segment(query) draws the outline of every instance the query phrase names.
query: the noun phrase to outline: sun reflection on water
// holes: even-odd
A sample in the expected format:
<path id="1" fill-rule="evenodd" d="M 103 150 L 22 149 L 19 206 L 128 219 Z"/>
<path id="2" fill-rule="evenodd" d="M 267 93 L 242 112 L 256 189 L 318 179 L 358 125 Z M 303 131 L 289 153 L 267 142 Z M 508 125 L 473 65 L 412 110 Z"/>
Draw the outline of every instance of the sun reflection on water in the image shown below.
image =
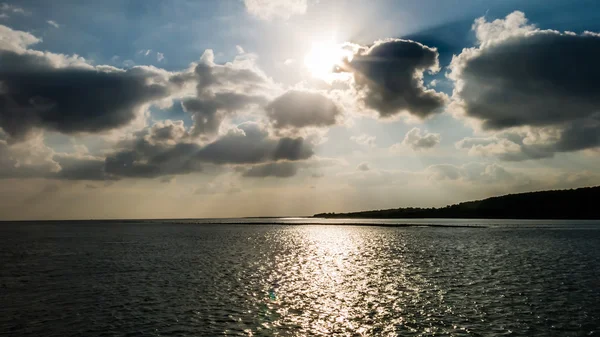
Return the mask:
<path id="1" fill-rule="evenodd" d="M 358 228 L 336 227 L 305 227 L 292 229 L 294 235 L 286 235 L 283 252 L 273 257 L 274 261 L 262 304 L 261 313 L 263 320 L 260 331 L 266 330 L 286 335 L 287 328 L 295 327 L 293 335 L 326 335 L 355 336 L 371 335 L 392 336 L 405 321 L 402 314 L 405 307 L 403 302 L 418 294 L 418 287 L 403 268 L 386 266 L 379 257 L 385 247 L 396 249 L 382 242 L 371 242 L 382 237 L 372 238 Z M 402 264 L 400 259 L 396 261 Z"/>

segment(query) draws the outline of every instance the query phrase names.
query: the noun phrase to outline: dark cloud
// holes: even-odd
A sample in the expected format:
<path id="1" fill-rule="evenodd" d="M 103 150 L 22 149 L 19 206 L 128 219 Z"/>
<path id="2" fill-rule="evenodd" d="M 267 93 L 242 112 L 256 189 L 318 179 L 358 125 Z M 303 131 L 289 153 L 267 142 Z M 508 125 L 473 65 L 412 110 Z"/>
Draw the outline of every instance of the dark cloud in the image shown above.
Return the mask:
<path id="1" fill-rule="evenodd" d="M 342 112 L 337 105 L 328 98 L 318 93 L 294 90 L 290 90 L 277 98 L 266 106 L 267 115 L 273 123 L 275 128 L 299 128 L 311 126 L 321 127 L 335 124 L 337 119 Z"/>
<path id="2" fill-rule="evenodd" d="M 435 72 L 439 70 L 437 50 L 413 41 L 397 39 L 390 39 L 376 42 L 372 47 L 361 49 L 348 65 L 353 72 L 357 86 L 365 91 L 364 102 L 367 106 L 375 110 L 383 117 L 389 117 L 403 112 L 407 112 L 417 117 L 424 118 L 436 113 L 445 104 L 446 96 L 431 89 L 427 89 L 423 85 L 422 76 L 425 71 Z"/>
<path id="3" fill-rule="evenodd" d="M 173 146 L 158 144 L 151 144 L 147 141 L 143 139 L 138 139 L 131 150 L 120 151 L 105 158 L 105 172 L 111 176 L 122 177 L 152 178 L 167 175 L 176 175 L 202 171 L 202 167 L 200 162 L 195 156 L 199 149 L 199 145 L 191 143 L 180 143 Z"/>
<path id="4" fill-rule="evenodd" d="M 175 83 L 181 84 L 190 81 L 196 81 L 196 96 L 182 101 L 182 106 L 184 110 L 191 114 L 194 124 L 191 133 L 196 136 L 202 135 L 209 136 L 215 136 L 224 118 L 252 105 L 264 105 L 268 100 L 265 94 L 272 89 L 272 84 L 266 76 L 255 67 L 251 67 L 253 61 L 240 56 L 233 62 L 222 65 L 214 63 L 214 55 L 212 50 L 207 50 L 203 55 L 200 63 L 195 66 L 193 73 L 175 75 L 172 79 Z"/>
<path id="5" fill-rule="evenodd" d="M 50 177 L 58 179 L 71 180 L 113 180 L 117 178 L 105 175 L 105 161 L 101 159 L 89 157 L 84 157 L 73 155 L 56 155 L 52 158 L 60 165 L 61 169 Z"/>
<path id="6" fill-rule="evenodd" d="M 165 120 L 157 122 L 150 128 L 145 136 L 148 141 L 152 143 L 159 143 L 163 142 L 170 143 L 174 143 L 189 138 L 189 134 L 186 129 L 182 120 L 177 121 Z M 141 134 L 144 135 L 143 131 Z"/>
<path id="7" fill-rule="evenodd" d="M 293 161 L 311 158 L 313 154 L 312 146 L 302 138 L 291 138 L 287 137 L 276 139 L 269 137 L 267 132 L 254 123 L 245 123 L 239 126 L 240 130 L 237 132 L 231 132 L 216 141 L 205 146 L 197 155 L 202 161 L 209 162 L 216 164 L 246 164 L 259 163 L 268 161 L 287 160 Z"/>
<path id="8" fill-rule="evenodd" d="M 227 115 L 230 115 L 252 104 L 266 103 L 266 99 L 261 96 L 255 96 L 232 92 L 225 93 L 204 94 L 182 101 L 182 106 L 185 111 L 191 114 L 194 125 L 192 130 L 192 134 L 197 135 L 216 135 L 222 122 Z"/>
<path id="9" fill-rule="evenodd" d="M 119 150 L 103 158 L 74 154 L 57 154 L 43 145 L 41 138 L 11 145 L 4 140 L 0 140 L 0 178 L 48 178 L 66 180 L 116 180 L 127 177 L 138 178 L 172 177 L 178 175 L 196 172 L 202 172 L 205 165 L 239 165 L 243 171 L 245 165 L 260 165 L 248 170 L 248 176 L 254 176 L 268 172 L 275 176 L 282 177 L 291 173 L 291 161 L 302 161 L 313 156 L 312 145 L 301 138 L 273 138 L 256 123 L 245 123 L 213 142 L 203 145 L 193 142 L 180 121 L 174 122 L 167 120 L 156 124 L 137 133 L 135 139 L 126 141 L 118 145 Z M 261 168 L 260 164 L 278 164 Z"/>
<path id="10" fill-rule="evenodd" d="M 64 56 L 38 53 L 19 53 L 8 50 L 0 50 L 0 125 L 11 137 L 22 140 L 32 129 L 38 128 L 58 131 L 64 133 L 89 132 L 98 132 L 113 129 L 127 124 L 137 116 L 138 108 L 147 103 L 169 96 L 170 91 L 163 74 L 150 68 L 134 68 L 124 71 L 114 68 L 104 67 L 94 68 L 84 65 L 59 67 L 55 63 Z"/>
<path id="11" fill-rule="evenodd" d="M 504 160 L 515 161 L 551 157 L 557 152 L 576 151 L 600 146 L 600 81 L 600 68 L 597 63 L 600 58 L 600 37 L 589 33 L 581 35 L 540 30 L 528 24 L 523 12 L 514 12 L 505 19 L 487 22 L 482 18 L 477 20 L 473 28 L 480 41 L 479 48 L 466 49 L 452 61 L 449 77 L 456 82 L 453 107 L 468 117 L 481 121 L 483 128 L 489 130 L 508 130 L 518 128 L 522 130 L 504 132 L 489 138 L 464 141 L 456 145 L 483 154 L 494 154 Z"/>
<path id="12" fill-rule="evenodd" d="M 459 76 L 464 85 L 458 93 L 464 104 L 465 113 L 469 116 L 482 120 L 485 129 L 501 129 L 523 125 L 538 126 L 555 125 L 583 118 L 587 118 L 599 111 L 600 101 L 600 80 L 600 68 L 597 63 L 600 58 L 600 37 L 567 35 L 553 32 L 539 32 L 520 36 L 515 36 L 506 40 L 481 49 L 479 54 L 466 60 Z"/>
<path id="13" fill-rule="evenodd" d="M 364 162 L 362 163 L 357 166 L 357 170 L 362 171 L 369 171 L 370 169 L 370 167 L 368 163 Z"/>
<path id="14" fill-rule="evenodd" d="M 179 143 L 172 145 L 165 143 L 151 143 L 146 135 L 142 135 L 125 149 L 106 158 L 105 170 L 107 174 L 119 177 L 132 177 L 149 178 L 166 175 L 176 175 L 202 171 L 202 166 L 208 164 L 220 165 L 233 164 L 254 164 L 274 162 L 281 160 L 295 161 L 307 159 L 313 155 L 312 146 L 301 138 L 270 138 L 267 132 L 254 123 L 246 123 L 241 125 L 235 130 L 204 146 L 194 143 Z"/>
<path id="15" fill-rule="evenodd" d="M 268 177 L 287 178 L 296 175 L 298 168 L 295 163 L 291 162 L 278 162 L 276 163 L 271 163 L 259 165 L 254 166 L 244 172 L 243 175 L 245 177 L 257 177 L 261 178 Z"/>

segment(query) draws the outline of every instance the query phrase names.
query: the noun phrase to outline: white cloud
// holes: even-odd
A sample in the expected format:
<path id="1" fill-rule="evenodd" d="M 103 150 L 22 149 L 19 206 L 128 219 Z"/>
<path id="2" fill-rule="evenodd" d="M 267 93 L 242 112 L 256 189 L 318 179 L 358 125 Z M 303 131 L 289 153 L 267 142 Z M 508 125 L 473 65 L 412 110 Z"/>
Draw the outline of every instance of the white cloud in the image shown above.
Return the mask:
<path id="1" fill-rule="evenodd" d="M 366 134 L 362 134 L 358 136 L 351 136 L 350 139 L 360 145 L 370 146 L 371 147 L 375 147 L 376 145 L 376 136 L 371 136 Z"/>
<path id="2" fill-rule="evenodd" d="M 4 50 L 13 51 L 18 53 L 22 53 L 31 45 L 41 42 L 42 40 L 27 32 L 15 30 L 3 25 L 0 25 L 0 50 Z"/>
<path id="3" fill-rule="evenodd" d="M 24 10 L 23 8 L 12 5 L 6 4 L 7 3 L 4 3 L 0 4 L 0 12 L 1 12 L 6 15 L 6 12 L 10 12 L 22 15 L 27 15 L 31 14 L 29 12 Z M 8 17 L 8 16 L 9 15 L 5 16 Z"/>
<path id="4" fill-rule="evenodd" d="M 308 5 L 306 0 L 244 0 L 244 3 L 248 12 L 253 15 L 263 20 L 282 19 L 287 19 L 294 15 L 300 15 L 306 13 Z"/>
<path id="5" fill-rule="evenodd" d="M 47 23 L 52 26 L 56 28 L 59 28 L 60 26 L 59 24 L 52 20 L 48 20 Z"/>
<path id="6" fill-rule="evenodd" d="M 429 133 L 426 131 L 421 131 L 421 129 L 415 127 L 408 132 L 407 133 L 401 145 L 407 146 L 415 150 L 423 150 L 430 149 L 436 146 L 440 143 L 441 138 L 439 134 L 435 133 Z"/>

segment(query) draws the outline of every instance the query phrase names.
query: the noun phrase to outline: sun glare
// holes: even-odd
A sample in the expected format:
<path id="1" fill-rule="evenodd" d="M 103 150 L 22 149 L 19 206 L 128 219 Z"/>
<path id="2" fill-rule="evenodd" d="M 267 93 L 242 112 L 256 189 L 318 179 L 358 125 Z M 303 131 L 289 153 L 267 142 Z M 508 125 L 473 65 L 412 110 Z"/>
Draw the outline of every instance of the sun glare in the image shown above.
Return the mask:
<path id="1" fill-rule="evenodd" d="M 344 49 L 341 45 L 332 43 L 314 43 L 309 53 L 305 56 L 304 63 L 313 76 L 325 80 L 327 80 L 332 78 L 336 70 L 336 68 L 343 65 L 345 61 L 351 61 L 353 54 L 350 50 Z"/>

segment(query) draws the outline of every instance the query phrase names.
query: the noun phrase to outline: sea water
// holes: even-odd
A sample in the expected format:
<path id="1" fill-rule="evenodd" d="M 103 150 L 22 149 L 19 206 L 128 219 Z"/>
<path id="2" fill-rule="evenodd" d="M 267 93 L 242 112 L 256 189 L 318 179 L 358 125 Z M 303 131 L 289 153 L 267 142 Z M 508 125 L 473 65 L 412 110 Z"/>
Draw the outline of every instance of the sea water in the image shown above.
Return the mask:
<path id="1" fill-rule="evenodd" d="M 332 220 L 295 218 L 288 219 L 165 220 L 137 221 L 12 222 L 0 223 L 0 334 L 8 336 L 430 336 L 583 336 L 600 334 L 600 223 L 591 221 L 441 220 Z"/>

